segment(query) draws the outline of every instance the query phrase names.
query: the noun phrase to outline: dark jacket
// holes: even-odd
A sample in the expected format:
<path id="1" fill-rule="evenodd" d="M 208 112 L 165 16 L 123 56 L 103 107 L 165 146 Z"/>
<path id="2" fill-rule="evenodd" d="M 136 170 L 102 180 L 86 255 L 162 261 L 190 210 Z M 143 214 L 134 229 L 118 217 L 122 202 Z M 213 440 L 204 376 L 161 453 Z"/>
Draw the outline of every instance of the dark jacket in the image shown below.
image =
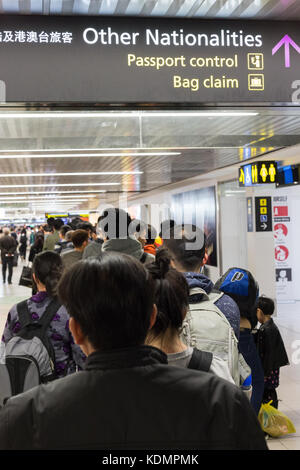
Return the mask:
<path id="1" fill-rule="evenodd" d="M 65 251 L 68 250 L 72 250 L 74 249 L 74 245 L 73 245 L 72 241 L 69 241 L 64 240 L 60 241 L 55 244 L 54 251 L 59 254 L 61 254 Z"/>
<path id="2" fill-rule="evenodd" d="M 13 255 L 16 250 L 17 246 L 17 244 L 14 238 L 8 235 L 5 235 L 0 238 L 0 247 L 2 260 L 7 255 Z"/>
<path id="3" fill-rule="evenodd" d="M 214 304 L 221 310 L 221 311 L 227 319 L 232 327 L 237 338 L 239 340 L 240 324 L 240 314 L 239 309 L 236 303 L 232 298 L 225 294 Z M 203 289 L 209 295 L 214 289 L 214 284 L 208 277 L 203 274 L 191 272 L 185 272 L 185 276 L 190 288 L 199 287 Z"/>
<path id="4" fill-rule="evenodd" d="M 109 252 L 118 252 L 132 256 L 140 261 L 144 264 L 151 263 L 155 261 L 155 257 L 149 253 L 145 253 L 141 244 L 135 237 L 129 237 L 125 239 L 110 239 L 104 242 L 101 247 L 102 251 Z"/>
<path id="5" fill-rule="evenodd" d="M 264 324 L 262 324 L 257 333 L 257 343 L 258 353 L 260 357 L 263 367 L 265 376 L 269 376 L 270 372 L 281 367 L 289 364 L 289 360 L 286 351 L 280 332 L 278 328 L 275 324 L 272 318 Z"/>
<path id="6" fill-rule="evenodd" d="M 209 373 L 167 365 L 167 356 L 158 349 L 146 346 L 100 353 L 96 352 L 88 357 L 85 370 L 48 384 L 39 386 L 23 394 L 10 399 L 0 412 L 0 449 L 131 449 L 259 449 L 266 450 L 267 446 L 259 424 L 244 394 L 234 385 Z"/>
<path id="7" fill-rule="evenodd" d="M 85 248 L 83 254 L 82 259 L 92 258 L 96 258 L 102 255 L 102 247 L 103 241 L 99 239 L 96 241 L 91 241 Z"/>
<path id="8" fill-rule="evenodd" d="M 37 247 L 39 246 L 32 245 L 30 249 L 28 260 L 29 262 L 33 262 L 34 259 L 36 255 L 40 253 L 42 251 L 42 247 Z"/>

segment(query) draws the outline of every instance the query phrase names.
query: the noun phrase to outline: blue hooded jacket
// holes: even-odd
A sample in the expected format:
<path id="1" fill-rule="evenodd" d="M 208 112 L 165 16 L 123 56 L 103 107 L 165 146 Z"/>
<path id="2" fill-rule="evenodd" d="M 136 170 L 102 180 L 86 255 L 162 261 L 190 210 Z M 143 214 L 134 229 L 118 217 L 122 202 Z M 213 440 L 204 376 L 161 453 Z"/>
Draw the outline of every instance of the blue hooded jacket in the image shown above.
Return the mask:
<path id="1" fill-rule="evenodd" d="M 232 327 L 237 338 L 239 340 L 240 326 L 240 312 L 237 304 L 232 298 L 225 294 L 223 294 L 221 298 L 216 301 L 215 304 L 217 306 L 227 319 Z M 210 294 L 214 288 L 214 284 L 208 277 L 203 274 L 192 272 L 186 272 L 184 274 L 190 288 L 200 287 L 208 294 Z"/>

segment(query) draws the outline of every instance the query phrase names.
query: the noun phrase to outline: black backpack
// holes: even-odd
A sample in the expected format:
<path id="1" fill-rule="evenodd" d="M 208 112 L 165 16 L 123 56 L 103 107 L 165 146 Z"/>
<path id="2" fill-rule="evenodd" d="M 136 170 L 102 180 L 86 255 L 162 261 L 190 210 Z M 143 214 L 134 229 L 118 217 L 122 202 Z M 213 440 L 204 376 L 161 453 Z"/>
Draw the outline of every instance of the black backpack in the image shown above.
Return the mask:
<path id="1" fill-rule="evenodd" d="M 20 302 L 17 306 L 18 315 L 21 328 L 18 333 L 11 338 L 5 346 L 1 359 L 0 370 L 0 404 L 4 403 L 9 397 L 22 393 L 42 383 L 46 383 L 56 378 L 55 365 L 55 354 L 53 346 L 47 334 L 47 331 L 52 320 L 61 305 L 55 298 L 49 304 L 41 317 L 38 321 L 33 321 L 28 307 L 27 300 Z"/>

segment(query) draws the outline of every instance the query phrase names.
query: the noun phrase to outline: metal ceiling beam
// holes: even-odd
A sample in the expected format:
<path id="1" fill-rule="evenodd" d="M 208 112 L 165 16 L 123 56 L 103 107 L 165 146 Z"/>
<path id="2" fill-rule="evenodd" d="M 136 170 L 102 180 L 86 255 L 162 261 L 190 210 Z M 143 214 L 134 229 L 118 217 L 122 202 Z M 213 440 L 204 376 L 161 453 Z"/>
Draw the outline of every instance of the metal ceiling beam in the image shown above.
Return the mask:
<path id="1" fill-rule="evenodd" d="M 172 4 L 171 4 L 166 13 L 166 16 L 170 16 L 172 17 L 176 16 L 180 9 L 183 5 L 185 2 L 185 0 L 173 0 Z"/>
<path id="2" fill-rule="evenodd" d="M 62 5 L 62 14 L 71 14 L 73 13 L 74 3 L 75 0 L 63 0 Z"/>
<path id="3" fill-rule="evenodd" d="M 151 15 L 151 14 L 157 3 L 157 0 L 148 0 L 144 5 L 143 9 L 142 9 L 140 14 L 144 16 Z"/>
<path id="4" fill-rule="evenodd" d="M 20 14 L 30 14 L 31 10 L 31 0 L 19 0 L 19 10 Z"/>
<path id="5" fill-rule="evenodd" d="M 189 11 L 186 16 L 187 17 L 193 17 L 194 15 L 197 11 L 207 0 L 196 0 L 194 4 Z"/>
<path id="6" fill-rule="evenodd" d="M 117 15 L 121 15 L 125 14 L 126 11 L 129 5 L 130 1 L 131 0 L 118 0 L 117 6 L 116 6 L 114 14 Z"/>
<path id="7" fill-rule="evenodd" d="M 259 12 L 260 15 L 263 15 L 263 17 L 266 17 L 268 13 L 276 7 L 277 4 L 278 6 L 278 0 L 269 0 L 261 9 Z"/>
<path id="8" fill-rule="evenodd" d="M 237 17 L 239 17 L 253 2 L 253 0 L 243 0 L 239 6 L 232 12 L 232 16 Z"/>
<path id="9" fill-rule="evenodd" d="M 219 1 L 215 1 L 213 5 L 210 7 L 205 16 L 212 17 L 214 17 L 226 4 L 228 0 L 217 0 Z"/>
<path id="10" fill-rule="evenodd" d="M 102 0 L 90 0 L 90 3 L 88 9 L 88 14 L 91 15 L 98 15 L 102 4 Z"/>

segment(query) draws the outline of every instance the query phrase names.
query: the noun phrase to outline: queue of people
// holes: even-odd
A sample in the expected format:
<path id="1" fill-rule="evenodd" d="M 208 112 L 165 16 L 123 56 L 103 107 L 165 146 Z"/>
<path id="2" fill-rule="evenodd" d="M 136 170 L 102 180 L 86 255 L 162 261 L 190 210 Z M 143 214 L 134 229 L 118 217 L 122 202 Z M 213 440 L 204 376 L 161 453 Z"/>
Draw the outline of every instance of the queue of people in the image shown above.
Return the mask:
<path id="1" fill-rule="evenodd" d="M 202 272 L 206 259 L 205 233 L 198 227 L 165 222 L 156 245 L 156 230 L 150 226 L 132 222 L 130 216 L 120 209 L 108 209 L 99 218 L 96 230 L 91 224 L 80 221 L 69 227 L 56 220 L 42 248 L 33 258 L 33 277 L 37 292 L 25 302 L 30 318 L 29 324 L 40 324 L 51 302 L 57 302 L 45 332 L 54 354 L 53 375 L 42 377 L 37 387 L 29 386 L 4 398 L 0 414 L 0 449 L 254 449 L 267 450 L 265 439 L 257 418 L 260 405 L 271 397 L 277 401 L 276 388 L 279 383 L 279 370 L 288 360 L 280 333 L 271 317 L 274 309 L 266 297 L 259 297 L 259 288 L 250 271 L 232 267 L 215 284 Z M 17 303 L 9 312 L 2 340 L 3 351 L 18 334 L 23 342 L 29 338 Z M 276 342 L 277 354 L 270 353 Z M 262 325 L 256 330 L 258 321 Z"/>

